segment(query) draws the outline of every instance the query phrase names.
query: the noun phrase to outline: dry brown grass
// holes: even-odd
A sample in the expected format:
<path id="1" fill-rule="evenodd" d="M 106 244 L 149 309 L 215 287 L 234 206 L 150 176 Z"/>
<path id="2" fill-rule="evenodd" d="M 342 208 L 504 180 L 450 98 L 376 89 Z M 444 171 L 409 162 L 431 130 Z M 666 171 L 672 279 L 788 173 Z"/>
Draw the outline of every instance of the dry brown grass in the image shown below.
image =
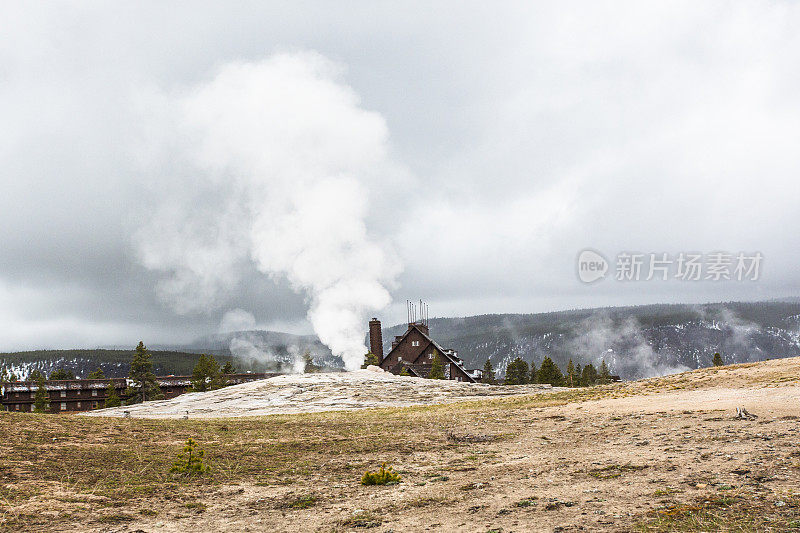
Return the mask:
<path id="1" fill-rule="evenodd" d="M 702 371 L 654 380 L 528 396 L 506 397 L 433 406 L 276 416 L 249 419 L 153 420 L 0 413 L 0 529 L 13 531 L 106 530 L 110 527 L 151 530 L 158 523 L 164 531 L 239 529 L 245 525 L 286 532 L 298 528 L 323 531 L 378 527 L 408 530 L 525 530 L 590 524 L 590 529 L 639 530 L 784 531 L 798 526 L 799 500 L 790 488 L 800 485 L 800 469 L 795 468 L 800 441 L 796 411 L 767 416 L 764 405 L 751 408 L 763 416 L 757 421 L 737 421 L 711 404 L 673 412 L 659 406 L 652 394 L 713 386 L 754 386 L 794 383 L 797 360 L 789 360 L 783 369 L 775 362 Z M 206 451 L 210 472 L 192 479 L 169 474 L 170 465 L 190 436 Z M 386 461 L 404 477 L 400 485 L 362 488 L 359 480 L 365 470 L 375 470 Z M 660 408 L 615 414 L 613 406 L 634 397 L 647 398 Z M 447 520 L 437 510 L 448 508 Z M 757 471 L 778 472 L 774 477 Z"/>

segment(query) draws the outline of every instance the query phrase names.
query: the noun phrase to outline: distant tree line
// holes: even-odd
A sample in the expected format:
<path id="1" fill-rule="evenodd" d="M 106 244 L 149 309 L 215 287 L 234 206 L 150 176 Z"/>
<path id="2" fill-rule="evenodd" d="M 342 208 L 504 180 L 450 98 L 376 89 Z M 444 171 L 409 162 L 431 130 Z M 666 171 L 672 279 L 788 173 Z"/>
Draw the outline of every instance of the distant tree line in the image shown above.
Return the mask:
<path id="1" fill-rule="evenodd" d="M 153 371 L 152 355 L 141 340 L 134 351 L 130 366 L 128 385 L 124 394 L 126 405 L 144 402 L 163 398 L 163 394 Z M 226 375 L 236 373 L 231 360 L 221 366 L 212 355 L 201 354 L 193 370 L 191 380 L 191 392 L 200 392 L 218 389 L 229 384 Z M 59 367 L 46 379 L 43 373 L 34 369 L 29 375 L 27 380 L 37 382 L 37 388 L 34 397 L 34 413 L 44 413 L 49 410 L 49 397 L 46 387 L 46 380 L 64 380 L 77 379 L 72 371 Z M 109 380 L 104 407 L 117 407 L 123 404 L 113 380 Z M 17 381 L 17 378 L 4 367 L 0 367 L 0 383 L 5 382 Z M 106 379 L 103 369 L 99 368 L 88 374 L 87 379 Z M 305 358 L 306 371 L 320 370 L 311 361 L 311 357 L 307 354 Z"/>
<path id="2" fill-rule="evenodd" d="M 49 375 L 61 370 L 74 378 L 90 378 L 90 373 L 100 367 L 104 372 L 103 378 L 114 378 L 127 377 L 132 356 L 132 350 L 82 349 L 84 350 L 40 350 L 24 352 L 0 353 L 0 374 L 3 366 L 7 368 L 5 380 L 0 375 L 0 381 L 14 381 L 23 380 L 36 381 L 35 376 L 31 377 L 33 369 L 37 369 L 47 379 L 57 379 Z M 153 370 L 157 375 L 190 375 L 198 360 L 200 353 L 151 350 Z M 215 357 L 221 364 L 235 359 L 228 353 L 220 354 L 214 353 Z M 256 364 L 247 369 L 260 372 L 266 370 Z M 11 380 L 10 369 L 15 367 L 19 369 Z M 68 376 L 59 379 L 70 379 Z"/>
<path id="3" fill-rule="evenodd" d="M 599 370 L 591 363 L 584 366 L 575 365 L 570 358 L 565 373 L 560 369 L 549 356 L 545 356 L 539 368 L 532 362 L 530 366 L 519 356 L 507 365 L 505 378 L 503 383 L 507 385 L 536 384 L 548 384 L 556 386 L 579 387 L 610 383 L 612 378 L 609 368 L 603 359 Z M 494 369 L 490 359 L 484 365 L 482 382 L 492 384 L 497 383 Z"/>

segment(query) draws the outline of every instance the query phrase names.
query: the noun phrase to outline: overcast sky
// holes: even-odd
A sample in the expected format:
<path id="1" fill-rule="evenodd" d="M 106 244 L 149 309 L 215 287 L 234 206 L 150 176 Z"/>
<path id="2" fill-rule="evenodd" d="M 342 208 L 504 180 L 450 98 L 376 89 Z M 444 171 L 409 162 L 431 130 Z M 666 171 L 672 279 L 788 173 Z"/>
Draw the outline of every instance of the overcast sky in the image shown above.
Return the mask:
<path id="1" fill-rule="evenodd" d="M 800 296 L 800 150 L 800 5 L 793 2 L 553 2 L 533 8 L 530 2 L 227 2 L 208 3 L 2 2 L 0 20 L 0 350 L 178 342 L 217 330 L 226 313 L 244 311 L 244 324 L 302 333 L 313 329 L 306 317 L 318 279 L 277 253 L 301 255 L 308 250 L 287 250 L 274 238 L 296 213 L 277 214 L 293 168 L 299 167 L 316 195 L 325 189 L 313 176 L 313 148 L 296 149 L 297 138 L 328 150 L 319 165 L 330 174 L 348 174 L 336 209 L 325 215 L 333 228 L 349 217 L 363 251 L 379 254 L 373 278 L 389 291 L 394 303 L 373 312 L 390 324 L 405 320 L 405 299 L 427 299 L 433 316 L 449 316 L 649 303 L 745 300 Z M 617 254 L 627 251 L 646 253 L 763 253 L 758 281 L 616 281 L 613 273 Z M 586 247 L 600 252 L 612 263 L 607 278 L 587 285 L 576 276 L 576 255 Z M 197 236 L 215 235 L 214 254 L 195 258 L 186 226 Z M 182 278 L 199 272 L 180 263 L 187 256 L 210 263 L 201 281 Z M 227 207 L 245 197 L 258 204 L 246 220 Z M 266 238 L 261 247 L 241 244 L 241 228 Z M 351 263 L 326 264 L 322 247 L 306 259 L 336 271 Z M 282 160 L 251 160 L 263 153 L 285 153 Z M 280 145 L 288 127 L 292 149 Z"/>

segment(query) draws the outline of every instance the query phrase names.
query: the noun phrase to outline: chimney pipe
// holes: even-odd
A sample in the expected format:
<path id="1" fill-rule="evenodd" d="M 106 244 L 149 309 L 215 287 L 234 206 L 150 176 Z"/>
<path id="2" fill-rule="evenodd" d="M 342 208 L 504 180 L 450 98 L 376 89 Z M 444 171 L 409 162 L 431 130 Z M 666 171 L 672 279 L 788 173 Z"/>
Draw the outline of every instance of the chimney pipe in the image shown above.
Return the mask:
<path id="1" fill-rule="evenodd" d="M 370 352 L 377 356 L 379 362 L 383 361 L 383 351 L 382 336 L 381 323 L 378 319 L 373 317 L 369 324 L 369 330 Z"/>

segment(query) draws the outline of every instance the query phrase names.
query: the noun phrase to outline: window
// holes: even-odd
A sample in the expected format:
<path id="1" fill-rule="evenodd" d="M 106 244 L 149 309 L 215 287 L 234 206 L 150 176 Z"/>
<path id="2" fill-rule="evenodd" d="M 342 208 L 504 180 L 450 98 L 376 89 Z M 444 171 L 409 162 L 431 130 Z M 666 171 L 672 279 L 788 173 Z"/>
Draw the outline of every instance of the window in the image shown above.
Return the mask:
<path id="1" fill-rule="evenodd" d="M 60 405 L 60 410 L 65 411 L 67 408 L 67 403 L 65 402 L 61 402 Z"/>
<path id="2" fill-rule="evenodd" d="M 92 389 L 91 395 L 94 397 L 95 397 L 99 394 L 98 393 L 97 389 Z"/>
<path id="3" fill-rule="evenodd" d="M 65 398 L 66 396 L 66 392 L 67 391 L 64 390 L 60 391 L 60 396 L 61 398 Z"/>
<path id="4" fill-rule="evenodd" d="M 420 341 L 416 340 L 417 341 L 412 341 L 412 346 L 418 346 L 420 345 Z"/>
<path id="5" fill-rule="evenodd" d="M 80 401 L 76 402 L 77 405 L 76 406 L 77 408 L 81 408 L 81 402 Z"/>
<path id="6" fill-rule="evenodd" d="M 433 354 L 432 353 L 428 354 L 429 361 L 431 359 L 433 359 Z"/>
<path id="7" fill-rule="evenodd" d="M 98 402 L 97 401 L 93 401 L 92 404 L 92 409 L 96 409 L 98 404 Z"/>
<path id="8" fill-rule="evenodd" d="M 15 397 L 19 398 L 20 394 L 19 392 L 15 392 Z"/>
<path id="9" fill-rule="evenodd" d="M 20 409 L 20 404 L 16 404 L 15 409 L 19 411 Z"/>
<path id="10" fill-rule="evenodd" d="M 35 406 L 33 404 L 30 406 L 31 412 L 33 412 L 35 411 Z"/>
<path id="11" fill-rule="evenodd" d="M 168 390 L 167 388 L 167 393 L 172 393 L 173 391 L 173 389 L 169 388 Z"/>

